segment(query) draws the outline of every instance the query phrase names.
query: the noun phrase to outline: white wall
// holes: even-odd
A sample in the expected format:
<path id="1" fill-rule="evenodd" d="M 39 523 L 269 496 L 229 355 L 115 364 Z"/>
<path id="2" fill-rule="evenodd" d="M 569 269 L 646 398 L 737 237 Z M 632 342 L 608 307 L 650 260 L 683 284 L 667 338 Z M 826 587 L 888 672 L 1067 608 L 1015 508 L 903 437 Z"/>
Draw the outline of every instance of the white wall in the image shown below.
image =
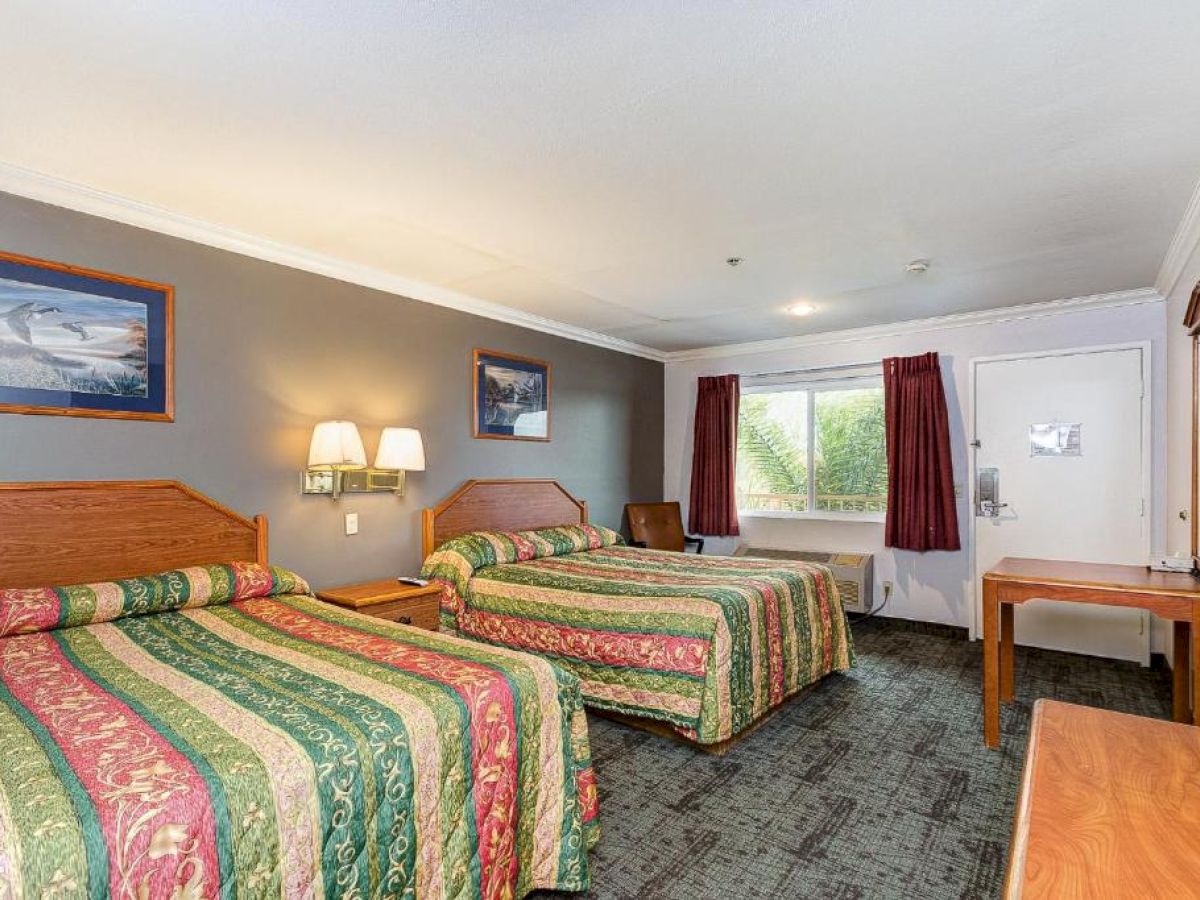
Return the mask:
<path id="1" fill-rule="evenodd" d="M 884 615 L 965 626 L 970 618 L 969 510 L 966 500 L 969 360 L 975 357 L 1150 340 L 1152 347 L 1152 541 L 1155 549 L 1165 546 L 1164 509 L 1174 512 L 1186 504 L 1186 487 L 1180 492 L 1178 479 L 1171 479 L 1172 495 L 1166 500 L 1166 441 L 1163 427 L 1166 393 L 1167 304 L 1160 301 L 1108 308 L 1094 308 L 986 324 L 951 323 L 935 329 L 831 342 L 819 345 L 726 357 L 668 362 L 666 367 L 664 497 L 680 499 L 686 508 L 689 490 L 696 377 L 728 373 L 748 374 L 856 362 L 935 351 L 941 355 L 949 406 L 955 482 L 964 486 L 958 508 L 963 551 L 919 553 L 884 548 L 882 523 L 855 523 L 773 518 L 743 518 L 741 539 L 706 539 L 706 552 L 730 552 L 740 540 L 763 546 L 827 550 L 861 550 L 874 552 L 876 591 L 883 580 L 893 581 L 896 589 Z M 1162 646 L 1162 635 L 1156 633 L 1155 650 Z M 1170 529 L 1173 542 L 1179 528 Z"/>

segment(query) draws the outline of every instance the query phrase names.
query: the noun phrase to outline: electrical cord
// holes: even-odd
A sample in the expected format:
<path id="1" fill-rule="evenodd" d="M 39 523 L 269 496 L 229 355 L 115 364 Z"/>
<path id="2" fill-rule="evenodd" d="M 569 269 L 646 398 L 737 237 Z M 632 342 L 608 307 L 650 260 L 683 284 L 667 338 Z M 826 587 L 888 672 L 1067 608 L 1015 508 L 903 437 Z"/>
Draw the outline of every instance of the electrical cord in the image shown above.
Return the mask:
<path id="1" fill-rule="evenodd" d="M 878 606 L 874 607 L 865 613 L 854 615 L 847 615 L 847 620 L 851 626 L 861 623 L 873 617 L 883 610 L 889 604 L 892 591 L 889 589 L 885 589 L 883 600 Z"/>

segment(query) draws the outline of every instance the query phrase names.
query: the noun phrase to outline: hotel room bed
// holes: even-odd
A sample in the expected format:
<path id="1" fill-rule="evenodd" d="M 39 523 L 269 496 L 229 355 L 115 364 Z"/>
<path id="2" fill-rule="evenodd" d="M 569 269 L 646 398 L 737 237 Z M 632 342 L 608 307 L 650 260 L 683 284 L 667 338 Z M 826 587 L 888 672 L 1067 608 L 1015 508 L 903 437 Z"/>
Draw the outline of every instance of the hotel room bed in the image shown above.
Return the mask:
<path id="1" fill-rule="evenodd" d="M 320 896 L 519 897 L 535 889 L 581 890 L 589 886 L 588 850 L 598 836 L 595 790 L 579 686 L 576 678 L 536 657 L 374 619 L 320 603 L 297 575 L 245 559 L 222 565 L 191 565 L 158 575 L 56 589 L 38 588 L 29 573 L 55 567 L 33 558 L 34 540 L 0 527 L 0 631 L 0 897 L 64 895 L 100 897 Z M 227 522 L 195 535 L 193 546 L 208 558 L 230 529 Z M 140 544 L 169 541 L 145 525 L 163 511 L 131 516 Z M 85 521 L 99 494 L 66 492 L 55 496 L 85 498 L 76 508 Z M 253 535 L 241 556 L 265 557 L 265 535 Z M 176 541 L 171 563 L 188 562 L 187 541 Z M 172 491 L 168 482 L 141 492 L 156 501 Z M 18 495 L 0 490 L 0 520 Z M 88 542 L 83 526 L 66 543 Z"/>
<path id="2" fill-rule="evenodd" d="M 721 744 L 740 734 L 789 697 L 828 674 L 854 665 L 850 631 L 830 570 L 816 564 L 670 553 L 627 547 L 613 531 L 581 523 L 526 531 L 461 531 L 474 521 L 496 521 L 495 509 L 504 509 L 500 522 L 530 518 L 512 511 L 518 493 L 503 504 L 486 503 L 487 515 L 465 514 L 448 526 L 456 532 L 428 556 L 422 573 L 443 583 L 442 629 L 481 641 L 541 654 L 579 677 L 585 702 L 596 709 L 663 722 L 685 737 L 703 745 Z M 436 529 L 440 508 L 427 515 L 427 534 Z M 533 517 L 560 514 L 561 510 L 532 512 Z"/>

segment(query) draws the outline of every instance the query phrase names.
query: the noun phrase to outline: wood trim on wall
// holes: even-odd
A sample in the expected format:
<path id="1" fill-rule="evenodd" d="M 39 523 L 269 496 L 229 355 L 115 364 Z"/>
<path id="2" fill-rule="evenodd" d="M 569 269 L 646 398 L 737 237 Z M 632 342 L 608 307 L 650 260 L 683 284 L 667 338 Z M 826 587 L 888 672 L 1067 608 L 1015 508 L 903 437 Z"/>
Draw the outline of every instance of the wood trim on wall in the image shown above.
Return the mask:
<path id="1" fill-rule="evenodd" d="M 268 533 L 266 516 L 249 519 L 179 482 L 167 480 L 130 481 L 0 483 L 0 588 L 53 586 L 120 579 L 191 566 L 242 561 L 268 563 Z"/>
<path id="2" fill-rule="evenodd" d="M 1197 335 L 1200 331 L 1200 282 L 1198 282 L 1191 295 L 1185 313 L 1183 324 L 1193 336 Z"/>
<path id="3" fill-rule="evenodd" d="M 1200 282 L 1198 282 L 1191 293 L 1183 321 L 1184 326 L 1192 337 L 1192 392 L 1191 415 L 1191 476 L 1190 507 L 1188 511 L 1190 526 L 1190 547 L 1192 556 L 1200 555 L 1200 523 L 1197 518 L 1200 508 Z"/>
<path id="4" fill-rule="evenodd" d="M 1191 556 L 1200 555 L 1200 522 L 1197 517 L 1200 506 L 1200 335 L 1192 332 L 1192 392 L 1191 415 L 1191 490 L 1189 514 Z"/>
<path id="5" fill-rule="evenodd" d="M 565 525 L 587 524 L 588 520 L 587 502 L 573 496 L 558 482 L 552 479 L 475 479 L 466 482 L 439 504 L 423 510 L 423 556 L 427 557 L 440 545 L 453 537 L 473 531 L 517 531 Z"/>

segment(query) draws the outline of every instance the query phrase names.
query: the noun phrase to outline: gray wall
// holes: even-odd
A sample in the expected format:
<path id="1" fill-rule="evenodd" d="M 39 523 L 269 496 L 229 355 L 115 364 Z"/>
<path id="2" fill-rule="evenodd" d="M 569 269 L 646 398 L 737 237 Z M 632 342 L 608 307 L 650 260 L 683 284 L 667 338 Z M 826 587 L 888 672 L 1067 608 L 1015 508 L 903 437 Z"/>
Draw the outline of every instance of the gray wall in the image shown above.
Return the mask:
<path id="1" fill-rule="evenodd" d="M 631 500 L 661 500 L 663 463 L 663 365 L 288 268 L 0 193 L 0 249 L 171 284 L 176 288 L 176 422 L 128 422 L 46 416 L 0 415 L 0 480 L 178 478 L 243 513 L 266 513 L 271 519 L 272 561 L 300 571 L 318 587 L 416 570 L 420 560 L 420 513 L 469 477 L 548 476 L 590 502 L 593 522 L 619 527 L 622 505 Z M 313 423 L 330 417 L 357 421 L 371 458 L 382 425 L 417 426 L 423 434 L 429 469 L 410 475 L 407 496 L 370 495 L 340 500 L 298 495 L 299 477 Z M 553 440 L 548 443 L 476 440 L 470 434 L 470 359 L 475 346 L 547 359 L 553 366 Z M 360 534 L 344 537 L 342 513 L 359 512 Z"/>

